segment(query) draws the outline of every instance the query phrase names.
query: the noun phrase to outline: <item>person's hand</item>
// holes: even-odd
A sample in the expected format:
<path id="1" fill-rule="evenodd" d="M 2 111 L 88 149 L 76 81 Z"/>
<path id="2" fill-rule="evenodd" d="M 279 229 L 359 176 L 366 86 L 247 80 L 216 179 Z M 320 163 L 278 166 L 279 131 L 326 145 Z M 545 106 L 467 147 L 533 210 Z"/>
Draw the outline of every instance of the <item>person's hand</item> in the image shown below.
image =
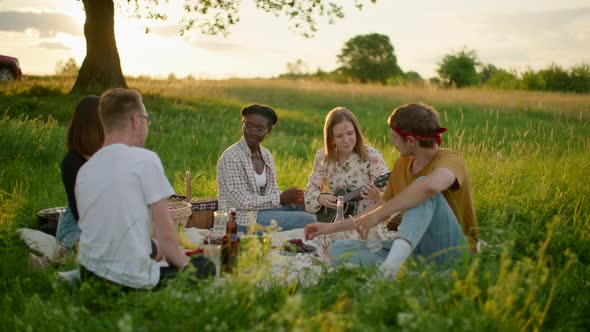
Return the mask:
<path id="1" fill-rule="evenodd" d="M 318 196 L 318 202 L 323 206 L 325 206 L 329 208 L 336 209 L 337 207 L 337 197 L 331 194 L 327 193 L 323 193 Z"/>
<path id="2" fill-rule="evenodd" d="M 330 234 L 330 226 L 334 224 L 326 223 L 321 223 L 317 222 L 315 223 L 307 224 L 304 229 L 305 239 L 307 240 L 311 240 L 318 236 L 328 234 Z"/>
<path id="3" fill-rule="evenodd" d="M 280 196 L 280 204 L 283 205 L 303 205 L 304 203 L 304 195 L 303 190 L 296 187 L 291 187 L 282 192 Z"/>
<path id="4" fill-rule="evenodd" d="M 355 228 L 359 236 L 362 240 L 366 240 L 369 230 L 373 227 L 374 227 L 380 223 L 380 220 L 375 217 L 374 214 L 365 214 L 361 220 L 361 218 L 357 219 L 354 222 Z"/>
<path id="5" fill-rule="evenodd" d="M 376 187 L 373 183 L 371 183 L 364 186 L 363 187 L 361 197 L 365 199 L 377 202 L 381 199 L 380 193 L 381 193 L 380 189 Z"/>

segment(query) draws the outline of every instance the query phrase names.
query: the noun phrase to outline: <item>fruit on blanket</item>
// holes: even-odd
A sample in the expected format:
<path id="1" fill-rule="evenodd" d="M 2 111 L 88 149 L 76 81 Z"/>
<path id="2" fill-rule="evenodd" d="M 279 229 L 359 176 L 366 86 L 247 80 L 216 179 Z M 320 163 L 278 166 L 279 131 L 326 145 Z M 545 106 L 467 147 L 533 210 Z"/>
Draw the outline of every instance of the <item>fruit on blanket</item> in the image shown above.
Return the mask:
<path id="1" fill-rule="evenodd" d="M 284 243 L 284 250 L 288 252 L 301 253 L 309 253 L 313 252 L 315 248 L 311 246 L 307 245 L 305 245 L 301 239 L 291 239 Z"/>
<path id="2" fill-rule="evenodd" d="M 196 250 L 200 248 L 197 245 L 193 243 L 185 232 L 183 228 L 179 227 L 178 232 L 179 244 L 183 247 L 187 249 Z"/>

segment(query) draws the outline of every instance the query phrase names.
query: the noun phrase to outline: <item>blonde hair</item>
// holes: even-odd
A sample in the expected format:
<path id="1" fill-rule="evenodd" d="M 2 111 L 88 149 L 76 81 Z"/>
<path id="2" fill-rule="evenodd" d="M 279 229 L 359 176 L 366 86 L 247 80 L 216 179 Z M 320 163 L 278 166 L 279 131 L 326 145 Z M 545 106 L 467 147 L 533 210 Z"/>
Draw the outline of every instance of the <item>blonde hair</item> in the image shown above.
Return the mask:
<path id="1" fill-rule="evenodd" d="M 344 107 L 338 107 L 334 108 L 327 114 L 324 127 L 324 151 L 325 161 L 334 162 L 337 160 L 337 151 L 334 142 L 333 129 L 335 125 L 344 122 L 350 122 L 354 127 L 356 138 L 356 143 L 353 149 L 353 151 L 359 155 L 363 160 L 367 159 L 367 154 L 364 142 L 364 138 L 360 129 L 359 123 L 354 115 L 351 111 Z"/>
<path id="2" fill-rule="evenodd" d="M 99 115 L 104 128 L 105 133 L 109 133 L 116 129 L 124 129 L 129 118 L 129 115 L 137 111 L 142 109 L 142 97 L 137 91 L 123 88 L 116 88 L 107 91 L 102 94 L 100 98 Z"/>

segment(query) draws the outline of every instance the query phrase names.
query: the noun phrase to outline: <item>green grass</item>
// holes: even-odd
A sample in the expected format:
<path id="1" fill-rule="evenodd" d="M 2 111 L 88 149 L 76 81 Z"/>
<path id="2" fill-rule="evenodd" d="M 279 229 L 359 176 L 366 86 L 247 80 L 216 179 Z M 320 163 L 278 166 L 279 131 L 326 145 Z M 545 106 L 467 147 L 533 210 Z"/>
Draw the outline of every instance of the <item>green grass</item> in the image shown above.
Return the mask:
<path id="1" fill-rule="evenodd" d="M 448 131 L 442 143 L 457 150 L 465 157 L 474 183 L 474 198 L 482 237 L 491 245 L 473 259 L 464 262 L 451 271 L 439 271 L 421 264 L 410 264 L 401 280 L 394 284 L 371 279 L 371 269 L 340 270 L 324 275 L 315 286 L 272 280 L 261 287 L 260 281 L 269 276 L 264 268 L 252 278 L 240 273 L 222 285 L 211 281 L 203 282 L 182 279 L 159 291 L 122 294 L 93 284 L 68 287 L 57 282 L 54 269 L 32 273 L 26 269 L 27 248 L 14 233 L 18 227 L 36 227 L 36 210 L 66 204 L 58 167 L 65 152 L 65 127 L 79 97 L 64 94 L 71 82 L 41 77 L 0 88 L 0 294 L 0 330 L 63 331 L 92 330 L 197 330 L 214 331 L 237 330 L 381 331 L 396 329 L 411 331 L 536 330 L 580 331 L 590 330 L 590 128 L 589 124 L 590 96 L 554 94 L 414 89 L 276 81 L 143 81 L 130 79 L 129 84 L 144 92 L 146 106 L 154 119 L 146 146 L 159 154 L 168 176 L 178 193 L 184 194 L 184 171 L 192 171 L 194 197 L 216 196 L 215 165 L 220 152 L 240 138 L 239 109 L 246 103 L 257 101 L 273 105 L 282 119 L 263 144 L 274 153 L 281 187 L 305 185 L 311 169 L 314 153 L 321 146 L 324 115 L 337 104 L 348 107 L 356 114 L 370 143 L 382 150 L 390 167 L 397 155 L 389 141 L 386 120 L 394 106 L 408 102 L 423 101 L 436 106 Z"/>

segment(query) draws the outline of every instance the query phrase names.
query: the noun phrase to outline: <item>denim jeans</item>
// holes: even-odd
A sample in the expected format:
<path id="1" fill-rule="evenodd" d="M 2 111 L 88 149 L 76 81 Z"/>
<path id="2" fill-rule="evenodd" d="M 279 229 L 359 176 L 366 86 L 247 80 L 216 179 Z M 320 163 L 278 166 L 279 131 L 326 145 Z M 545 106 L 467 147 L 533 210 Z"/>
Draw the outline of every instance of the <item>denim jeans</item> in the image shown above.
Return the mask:
<path id="1" fill-rule="evenodd" d="M 428 262 L 441 263 L 451 261 L 469 253 L 469 246 L 455 215 L 442 194 L 438 193 L 426 201 L 413 208 L 406 210 L 398 230 L 398 236 L 407 240 L 411 244 L 414 255 L 425 258 Z M 335 241 L 330 249 L 329 254 L 333 264 L 339 264 L 347 262 L 362 265 L 372 265 L 382 263 L 386 258 L 392 245 L 392 240 L 381 241 L 383 248 L 374 253 L 367 248 L 365 241 L 353 240 Z"/>
<path id="2" fill-rule="evenodd" d="M 301 228 L 304 228 L 307 224 L 316 222 L 316 215 L 305 212 L 305 208 L 302 204 L 292 208 L 289 204 L 276 209 L 259 210 L 257 216 L 257 223 L 263 226 L 270 226 L 272 220 L 275 220 L 278 226 L 284 231 Z M 247 227 L 245 226 L 238 225 L 237 231 L 247 233 Z"/>
<path id="3" fill-rule="evenodd" d="M 57 230 L 56 235 L 56 239 L 60 244 L 68 249 L 72 249 L 79 240 L 80 238 L 80 230 L 78 226 L 78 223 L 73 214 L 69 205 L 68 205 L 58 222 Z"/>

